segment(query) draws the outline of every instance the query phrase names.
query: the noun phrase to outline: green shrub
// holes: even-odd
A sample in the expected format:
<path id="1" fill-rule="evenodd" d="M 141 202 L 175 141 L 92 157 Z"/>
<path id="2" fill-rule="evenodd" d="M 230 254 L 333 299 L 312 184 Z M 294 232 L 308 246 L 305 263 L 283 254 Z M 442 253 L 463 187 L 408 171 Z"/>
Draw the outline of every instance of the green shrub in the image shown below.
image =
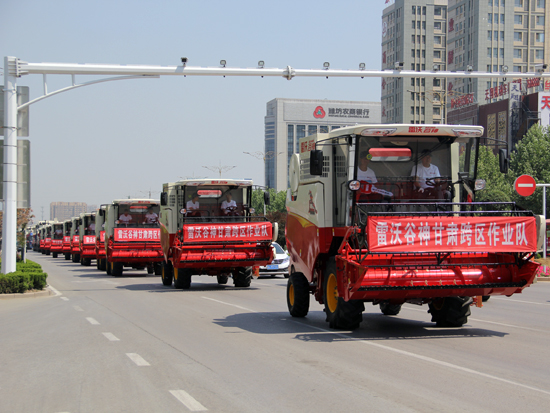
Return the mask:
<path id="1" fill-rule="evenodd" d="M 46 284 L 47 274 L 40 270 L 36 271 L 18 271 L 5 275 L 0 273 L 0 293 L 8 294 L 11 293 L 23 293 L 30 289 L 34 289 L 41 290 L 45 288 Z"/>

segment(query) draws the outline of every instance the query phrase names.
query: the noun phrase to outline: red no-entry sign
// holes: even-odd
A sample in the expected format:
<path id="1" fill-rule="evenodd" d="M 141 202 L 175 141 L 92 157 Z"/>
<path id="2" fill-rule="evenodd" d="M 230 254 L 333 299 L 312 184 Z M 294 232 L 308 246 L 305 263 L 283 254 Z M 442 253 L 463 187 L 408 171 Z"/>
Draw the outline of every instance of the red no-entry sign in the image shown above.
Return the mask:
<path id="1" fill-rule="evenodd" d="M 533 194 L 536 188 L 536 183 L 533 177 L 529 175 L 521 175 L 515 180 L 514 187 L 516 191 L 519 195 L 527 197 Z"/>

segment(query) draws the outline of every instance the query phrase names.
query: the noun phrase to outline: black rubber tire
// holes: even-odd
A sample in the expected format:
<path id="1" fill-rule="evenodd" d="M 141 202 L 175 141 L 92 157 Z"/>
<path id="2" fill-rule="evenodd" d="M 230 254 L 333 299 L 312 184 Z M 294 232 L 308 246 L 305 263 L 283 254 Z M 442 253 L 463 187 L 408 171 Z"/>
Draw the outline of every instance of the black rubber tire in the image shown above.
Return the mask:
<path id="1" fill-rule="evenodd" d="M 59 257 L 58 256 L 58 254 L 59 253 L 56 252 L 52 253 L 52 257 L 55 258 Z"/>
<path id="2" fill-rule="evenodd" d="M 482 302 L 487 302 L 490 298 L 490 296 L 482 296 Z"/>
<path id="3" fill-rule="evenodd" d="M 71 255 L 70 253 L 66 253 L 64 254 L 65 260 L 69 260 L 71 259 Z"/>
<path id="4" fill-rule="evenodd" d="M 80 254 L 72 254 L 72 262 L 77 263 L 80 261 Z"/>
<path id="5" fill-rule="evenodd" d="M 338 329 L 353 330 L 359 327 L 362 320 L 362 313 L 365 309 L 363 302 L 354 300 L 346 301 L 341 297 L 337 296 L 336 285 L 337 280 L 335 258 L 333 257 L 328 261 L 324 276 L 323 284 L 324 310 L 326 314 L 326 319 L 329 323 L 330 328 Z M 327 286 L 332 290 L 328 291 Z"/>
<path id="6" fill-rule="evenodd" d="M 391 304 L 390 302 L 384 301 L 379 304 L 381 312 L 385 315 L 389 316 L 393 316 L 398 315 L 401 309 L 402 305 L 403 304 Z"/>
<path id="7" fill-rule="evenodd" d="M 98 263 L 99 267 L 98 267 L 100 271 L 105 271 L 106 269 L 106 262 L 107 262 L 105 258 L 101 258 L 103 259 L 98 259 Z"/>
<path id="8" fill-rule="evenodd" d="M 49 249 L 47 252 L 46 250 L 46 255 L 51 255 L 51 251 Z"/>
<path id="9" fill-rule="evenodd" d="M 191 270 L 182 268 L 173 268 L 174 280 L 174 289 L 190 289 L 191 283 L 191 277 L 192 275 Z"/>
<path id="10" fill-rule="evenodd" d="M 227 284 L 229 277 L 230 276 L 226 275 L 222 274 L 223 275 L 217 275 L 217 280 L 218 284 L 223 285 Z"/>
<path id="11" fill-rule="evenodd" d="M 162 264 L 157 262 L 158 263 L 154 263 L 153 269 L 154 267 L 154 273 L 156 276 L 160 276 L 162 273 Z"/>
<path id="12" fill-rule="evenodd" d="M 106 271 L 107 275 L 112 275 L 112 263 L 107 261 L 106 259 Z"/>
<path id="13" fill-rule="evenodd" d="M 288 278 L 286 294 L 287 300 L 287 305 L 290 315 L 294 317 L 304 317 L 308 314 L 310 302 L 310 295 L 309 282 L 302 272 L 293 272 Z"/>
<path id="14" fill-rule="evenodd" d="M 146 267 L 147 271 L 148 274 L 152 274 L 154 273 L 154 269 L 152 265 L 149 265 Z"/>
<path id="15" fill-rule="evenodd" d="M 86 266 L 91 266 L 91 260 L 93 259 L 89 258 L 84 258 L 83 261 L 83 265 Z"/>
<path id="16" fill-rule="evenodd" d="M 122 276 L 123 272 L 123 263 L 121 262 L 113 262 L 111 271 L 112 275 L 118 277 L 118 276 Z"/>
<path id="17" fill-rule="evenodd" d="M 252 278 L 252 267 L 238 267 L 233 274 L 233 281 L 235 287 L 245 288 L 250 287 L 251 282 Z"/>
<path id="18" fill-rule="evenodd" d="M 286 273 L 283 275 L 285 276 L 283 277 L 288 279 L 289 278 L 289 274 L 287 273 Z"/>
<path id="19" fill-rule="evenodd" d="M 162 282 L 164 286 L 170 286 L 172 285 L 173 275 L 173 268 L 171 262 L 166 263 L 164 261 L 161 265 L 161 276 Z"/>
<path id="20" fill-rule="evenodd" d="M 448 297 L 435 300 L 430 303 L 428 312 L 432 314 L 432 322 L 435 322 L 437 327 L 460 327 L 466 323 L 469 315 L 471 315 L 470 306 L 474 300 L 470 297 Z"/>

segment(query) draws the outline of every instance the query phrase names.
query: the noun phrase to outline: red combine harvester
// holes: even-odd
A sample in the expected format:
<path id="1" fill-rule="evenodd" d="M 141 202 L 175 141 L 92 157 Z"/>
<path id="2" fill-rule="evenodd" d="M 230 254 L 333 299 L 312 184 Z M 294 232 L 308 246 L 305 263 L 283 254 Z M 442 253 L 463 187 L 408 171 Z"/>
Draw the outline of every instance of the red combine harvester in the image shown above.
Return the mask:
<path id="1" fill-rule="evenodd" d="M 251 207 L 252 195 L 252 180 L 224 180 L 196 179 L 164 184 L 161 196 L 161 238 L 164 260 L 162 271 L 162 283 L 167 286 L 171 285 L 173 278 L 175 288 L 190 289 L 192 275 L 204 274 L 217 277 L 218 284 L 226 284 L 230 276 L 232 276 L 235 287 L 250 287 L 254 269 L 258 273 L 259 267 L 269 264 L 273 258 L 271 243 L 278 234 L 278 224 L 273 225 L 263 216 L 253 216 L 255 210 Z"/>
<path id="2" fill-rule="evenodd" d="M 365 301 L 378 306 L 385 315 L 397 315 L 404 303 L 427 304 L 433 321 L 439 326 L 459 327 L 466 323 L 473 300 L 481 307 L 482 296 L 518 294 L 533 282 L 538 265 L 531 260 L 542 245 L 544 222 L 530 211 L 521 210 L 513 203 L 475 203 L 475 192 L 483 189 L 486 182 L 476 179 L 477 158 L 483 127 L 455 125 L 358 125 L 300 139 L 300 152 L 291 158 L 289 171 L 290 183 L 287 199 L 288 216 L 286 230 L 287 246 L 292 260 L 287 292 L 287 302 L 291 316 L 302 317 L 308 314 L 310 293 L 322 304 L 331 328 L 355 329 L 361 324 Z M 501 170 L 506 172 L 507 152 L 500 149 Z"/>

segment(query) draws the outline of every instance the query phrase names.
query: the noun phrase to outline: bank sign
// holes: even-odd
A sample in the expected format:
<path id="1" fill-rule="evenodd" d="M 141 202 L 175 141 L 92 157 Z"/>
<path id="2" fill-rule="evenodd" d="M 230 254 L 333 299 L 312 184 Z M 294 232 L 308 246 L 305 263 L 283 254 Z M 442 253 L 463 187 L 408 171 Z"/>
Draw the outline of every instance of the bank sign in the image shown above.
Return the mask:
<path id="1" fill-rule="evenodd" d="M 369 119 L 370 109 L 357 108 L 345 107 L 329 107 L 326 109 L 322 106 L 317 106 L 313 112 L 313 116 L 317 119 L 332 118 L 356 118 Z"/>

